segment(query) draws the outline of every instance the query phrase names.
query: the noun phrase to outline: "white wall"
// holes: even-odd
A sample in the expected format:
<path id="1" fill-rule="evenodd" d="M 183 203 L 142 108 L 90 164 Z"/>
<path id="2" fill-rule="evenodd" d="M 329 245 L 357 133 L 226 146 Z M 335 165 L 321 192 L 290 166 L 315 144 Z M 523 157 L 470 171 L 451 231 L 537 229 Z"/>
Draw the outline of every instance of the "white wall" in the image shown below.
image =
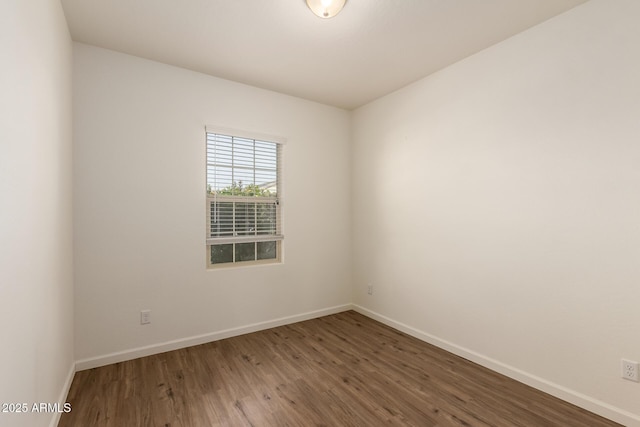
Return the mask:
<path id="1" fill-rule="evenodd" d="M 640 426 L 640 384 L 621 380 L 620 358 L 640 361 L 640 54 L 640 3 L 635 0 L 594 0 L 355 111 L 353 121 L 353 148 L 354 302 L 367 312 L 484 364 L 627 423 Z M 367 296 L 366 283 L 374 284 L 374 296 Z"/>
<path id="2" fill-rule="evenodd" d="M 53 403 L 65 398 L 73 367 L 73 317 L 71 139 L 71 63 L 72 47 L 61 6 L 57 0 L 10 0 L 0 2 L 0 51 L 2 55 L 0 70 L 0 374 L 0 403 L 27 403 L 30 411 L 32 403 Z M 56 422 L 57 414 L 0 414 L 0 426 L 45 426 Z"/>
<path id="3" fill-rule="evenodd" d="M 205 334 L 204 341 L 219 337 L 221 331 L 273 320 L 350 304 L 351 286 L 349 181 L 349 112 L 82 44 L 74 44 L 74 211 L 76 294 L 76 356 L 82 368 L 172 347 L 167 342 L 187 339 L 176 346 L 194 343 L 194 337 Z M 284 152 L 284 204 L 285 260 L 283 264 L 206 271 L 205 261 L 205 152 L 204 127 L 208 124 L 286 137 Z M 152 324 L 143 327 L 139 323 L 140 309 L 152 310 Z"/>

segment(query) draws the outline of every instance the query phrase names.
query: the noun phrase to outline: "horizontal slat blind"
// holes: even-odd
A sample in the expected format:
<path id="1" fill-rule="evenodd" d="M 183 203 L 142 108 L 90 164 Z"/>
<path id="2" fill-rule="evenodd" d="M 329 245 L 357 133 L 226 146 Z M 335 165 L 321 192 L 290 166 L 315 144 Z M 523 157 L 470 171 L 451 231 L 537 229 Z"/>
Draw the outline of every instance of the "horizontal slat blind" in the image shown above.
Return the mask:
<path id="1" fill-rule="evenodd" d="M 220 244 L 282 240 L 281 225 L 281 201 L 278 193 L 280 177 L 280 144 L 271 142 L 207 132 L 207 184 L 208 216 L 207 244 Z"/>
<path id="2" fill-rule="evenodd" d="M 213 244 L 221 243 L 223 239 L 227 242 L 240 241 L 253 241 L 280 240 L 284 237 L 280 234 L 280 207 L 278 199 L 270 197 L 243 197 L 215 196 L 209 198 L 209 235 L 206 243 Z"/>
<path id="3" fill-rule="evenodd" d="M 277 196 L 279 152 L 279 144 L 275 143 L 212 133 L 207 133 L 207 182 L 210 193 L 220 195 Z"/>

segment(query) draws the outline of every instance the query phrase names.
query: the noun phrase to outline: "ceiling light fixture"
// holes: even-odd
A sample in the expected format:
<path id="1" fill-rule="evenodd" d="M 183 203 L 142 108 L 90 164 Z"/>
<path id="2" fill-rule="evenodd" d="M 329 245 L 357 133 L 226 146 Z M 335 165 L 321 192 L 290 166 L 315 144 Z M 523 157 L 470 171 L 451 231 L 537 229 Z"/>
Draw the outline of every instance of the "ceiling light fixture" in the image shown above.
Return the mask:
<path id="1" fill-rule="evenodd" d="M 347 0 L 305 0 L 308 6 L 314 14 L 321 18 L 329 18 L 333 17 L 339 13 L 342 9 Z"/>

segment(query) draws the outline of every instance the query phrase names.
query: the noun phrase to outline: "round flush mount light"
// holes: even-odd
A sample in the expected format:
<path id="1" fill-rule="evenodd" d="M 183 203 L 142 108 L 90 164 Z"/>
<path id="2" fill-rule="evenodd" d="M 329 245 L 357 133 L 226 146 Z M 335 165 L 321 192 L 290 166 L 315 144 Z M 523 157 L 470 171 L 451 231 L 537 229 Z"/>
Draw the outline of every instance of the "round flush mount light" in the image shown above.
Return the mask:
<path id="1" fill-rule="evenodd" d="M 321 18 L 329 18 L 333 17 L 339 13 L 342 9 L 347 0 L 305 0 L 308 6 L 314 14 Z"/>

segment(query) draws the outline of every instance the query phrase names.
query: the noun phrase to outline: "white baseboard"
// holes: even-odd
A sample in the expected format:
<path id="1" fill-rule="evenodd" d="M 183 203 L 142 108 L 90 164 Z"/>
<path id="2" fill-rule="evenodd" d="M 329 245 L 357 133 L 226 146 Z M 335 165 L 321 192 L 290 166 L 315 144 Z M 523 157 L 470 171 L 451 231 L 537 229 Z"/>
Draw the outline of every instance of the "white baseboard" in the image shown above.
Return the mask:
<path id="1" fill-rule="evenodd" d="M 72 363 L 69 370 L 68 374 L 58 399 L 56 402 L 62 405 L 65 403 L 73 380 L 76 369 L 75 363 Z M 56 411 L 51 414 L 53 414 L 49 427 L 57 427 L 62 413 Z"/>
<path id="2" fill-rule="evenodd" d="M 132 349 L 96 357 L 78 360 L 75 366 L 77 371 L 85 370 L 142 357 L 206 343 L 284 325 L 312 319 L 353 309 L 352 303 L 323 309 L 280 318 L 200 335 L 166 342 Z"/>
<path id="3" fill-rule="evenodd" d="M 354 304 L 352 309 L 359 313 L 428 343 L 461 357 L 544 392 L 599 415 L 629 427 L 640 427 L 640 416 L 613 406 L 544 379 L 528 373 L 503 363 L 414 328 L 358 305 Z"/>

